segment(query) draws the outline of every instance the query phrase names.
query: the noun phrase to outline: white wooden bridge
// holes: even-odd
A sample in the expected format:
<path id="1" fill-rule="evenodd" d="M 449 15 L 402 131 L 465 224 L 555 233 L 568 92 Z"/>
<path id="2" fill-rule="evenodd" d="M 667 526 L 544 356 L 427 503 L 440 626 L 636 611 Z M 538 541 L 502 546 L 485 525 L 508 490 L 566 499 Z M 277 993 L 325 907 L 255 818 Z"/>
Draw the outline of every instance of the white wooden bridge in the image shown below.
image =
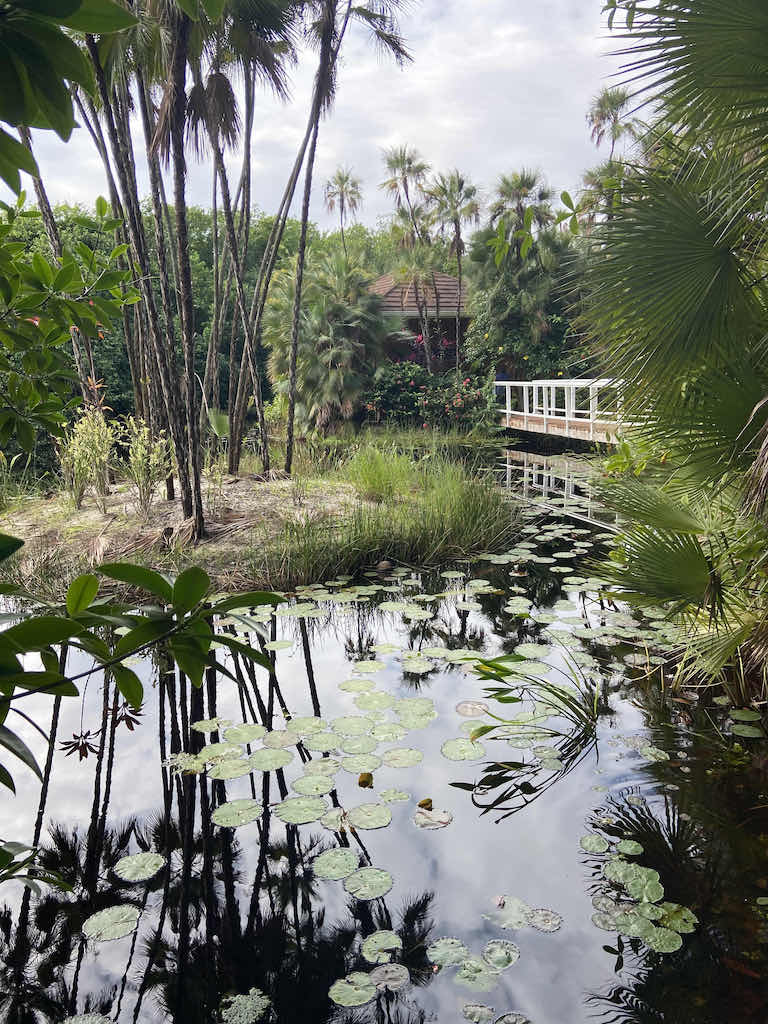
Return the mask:
<path id="1" fill-rule="evenodd" d="M 620 399 L 617 392 L 619 382 L 608 378 L 590 379 L 515 381 L 496 381 L 497 392 L 504 390 L 504 409 L 501 422 L 508 429 L 559 436 L 578 440 L 615 443 L 620 427 Z"/>

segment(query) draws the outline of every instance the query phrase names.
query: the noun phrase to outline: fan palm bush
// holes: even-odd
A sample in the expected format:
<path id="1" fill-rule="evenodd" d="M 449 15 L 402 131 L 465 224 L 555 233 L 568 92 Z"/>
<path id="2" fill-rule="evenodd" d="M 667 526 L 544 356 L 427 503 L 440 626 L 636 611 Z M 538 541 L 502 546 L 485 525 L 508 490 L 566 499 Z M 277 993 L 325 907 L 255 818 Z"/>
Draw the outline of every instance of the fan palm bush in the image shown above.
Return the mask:
<path id="1" fill-rule="evenodd" d="M 635 601 L 665 604 L 678 624 L 684 675 L 739 683 L 742 698 L 768 693 L 765 665 L 768 648 L 768 526 L 768 370 L 765 353 L 768 325 L 766 183 L 768 148 L 768 11 L 760 0 L 737 0 L 725 5 L 716 0 L 655 0 L 633 8 L 622 34 L 627 75 L 635 92 L 634 102 L 653 98 L 659 105 L 658 140 L 645 141 L 646 163 L 628 173 L 614 215 L 598 225 L 589 242 L 592 250 L 585 321 L 606 373 L 623 381 L 624 418 L 643 447 L 642 471 L 603 483 L 601 496 L 619 513 L 625 525 L 606 574 Z M 611 2 L 615 16 L 626 3 Z"/>

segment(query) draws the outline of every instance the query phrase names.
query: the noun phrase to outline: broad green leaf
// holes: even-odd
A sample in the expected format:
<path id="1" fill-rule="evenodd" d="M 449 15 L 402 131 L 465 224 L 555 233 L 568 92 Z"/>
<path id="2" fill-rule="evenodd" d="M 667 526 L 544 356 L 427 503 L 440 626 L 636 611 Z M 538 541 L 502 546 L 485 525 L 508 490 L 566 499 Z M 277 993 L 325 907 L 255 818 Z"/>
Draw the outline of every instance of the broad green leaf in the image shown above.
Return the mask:
<path id="1" fill-rule="evenodd" d="M 0 725 L 0 745 L 6 748 L 33 771 L 42 782 L 42 776 L 38 764 L 32 753 L 23 741 L 13 732 L 4 725 Z"/>
<path id="2" fill-rule="evenodd" d="M 122 658 L 157 640 L 169 633 L 173 626 L 172 620 L 165 618 L 144 620 L 138 625 L 120 638 L 114 650 L 115 657 Z"/>
<path id="3" fill-rule="evenodd" d="M 190 567 L 182 572 L 177 578 L 174 584 L 172 594 L 172 602 L 175 609 L 183 613 L 191 610 L 204 598 L 210 587 L 210 577 L 201 569 L 197 567 Z"/>
<path id="4" fill-rule="evenodd" d="M 99 578 L 92 574 L 82 574 L 72 581 L 67 591 L 66 604 L 67 611 L 70 616 L 74 616 L 87 609 L 97 594 L 99 587 Z"/>
<path id="5" fill-rule="evenodd" d="M 24 540 L 0 533 L 0 562 L 4 561 L 23 546 Z"/>
<path id="6" fill-rule="evenodd" d="M 55 20 L 67 27 L 91 34 L 105 34 L 119 31 L 135 26 L 139 21 L 126 8 L 112 0 L 82 0 L 75 12 L 62 18 L 56 17 Z"/>
<path id="7" fill-rule="evenodd" d="M 39 651 L 44 648 L 62 643 L 71 637 L 83 632 L 83 625 L 65 617 L 47 616 L 36 616 L 25 620 L 11 627 L 0 634 L 0 644 L 20 653 L 26 653 L 30 651 Z"/>
<path id="8" fill-rule="evenodd" d="M 220 615 L 233 610 L 244 609 L 265 605 L 276 605 L 285 602 L 285 598 L 277 594 L 261 591 L 246 592 L 225 599 L 212 606 L 210 613 Z"/>
<path id="9" fill-rule="evenodd" d="M 172 603 L 173 597 L 173 591 L 171 586 L 165 578 L 155 571 L 130 563 L 110 563 L 99 566 L 99 572 L 108 577 L 140 588 L 147 591 L 160 598 L 166 603 Z"/>
<path id="10" fill-rule="evenodd" d="M 130 669 L 122 665 L 114 665 L 113 670 L 114 676 L 120 693 L 129 704 L 135 709 L 140 708 L 143 700 L 143 686 L 138 676 Z"/>

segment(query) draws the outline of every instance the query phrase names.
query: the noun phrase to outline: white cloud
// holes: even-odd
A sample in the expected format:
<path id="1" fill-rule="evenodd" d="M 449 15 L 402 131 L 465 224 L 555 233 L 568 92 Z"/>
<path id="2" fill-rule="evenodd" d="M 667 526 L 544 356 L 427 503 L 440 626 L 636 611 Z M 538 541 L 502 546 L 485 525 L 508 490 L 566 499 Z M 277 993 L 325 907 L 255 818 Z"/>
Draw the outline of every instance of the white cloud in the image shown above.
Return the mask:
<path id="1" fill-rule="evenodd" d="M 540 167 L 557 189 L 577 187 L 583 170 L 598 161 L 584 122 L 589 100 L 616 68 L 616 62 L 604 56 L 607 47 L 601 23 L 601 0 L 424 0 L 404 18 L 403 27 L 415 61 L 403 70 L 375 56 L 365 33 L 354 31 L 347 43 L 334 110 L 321 129 L 311 216 L 324 226 L 333 223 L 323 209 L 321 185 L 340 163 L 351 165 L 364 184 L 364 206 L 360 218 L 371 225 L 388 210 L 388 200 L 376 187 L 382 176 L 381 149 L 402 142 L 416 146 L 436 169 L 460 168 L 489 194 L 498 175 L 522 166 Z M 304 131 L 312 82 L 314 54 L 305 53 L 294 73 L 291 103 L 283 104 L 265 93 L 258 97 L 252 155 L 254 202 L 265 210 L 275 209 Z M 91 203 L 97 194 L 106 192 L 105 176 L 86 131 L 78 128 L 67 146 L 47 133 L 36 133 L 36 151 L 46 184 L 53 201 Z M 191 203 L 210 205 L 210 165 L 189 164 L 188 192 Z M 230 162 L 233 178 L 240 172 L 238 154 Z M 141 133 L 137 124 L 134 133 L 137 150 L 141 151 Z"/>

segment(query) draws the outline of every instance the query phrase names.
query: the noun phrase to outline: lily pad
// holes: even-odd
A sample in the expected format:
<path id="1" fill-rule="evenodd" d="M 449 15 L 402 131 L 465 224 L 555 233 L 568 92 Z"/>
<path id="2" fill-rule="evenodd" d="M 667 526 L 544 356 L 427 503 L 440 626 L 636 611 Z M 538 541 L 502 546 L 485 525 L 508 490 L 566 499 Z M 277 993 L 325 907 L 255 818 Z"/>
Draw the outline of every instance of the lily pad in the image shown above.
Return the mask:
<path id="1" fill-rule="evenodd" d="M 558 931 L 562 925 L 563 920 L 560 914 L 548 908 L 537 908 L 530 911 L 529 922 L 530 926 L 541 932 L 549 933 Z"/>
<path id="2" fill-rule="evenodd" d="M 376 987 L 367 974 L 360 972 L 353 972 L 345 978 L 334 983 L 329 990 L 329 998 L 338 1005 L 348 1007 L 361 1006 L 371 1001 L 376 996 Z"/>
<path id="3" fill-rule="evenodd" d="M 305 775 L 316 774 L 331 776 L 337 773 L 341 767 L 341 763 L 337 758 L 326 756 L 304 763 L 303 770 Z"/>
<path id="4" fill-rule="evenodd" d="M 424 808 L 417 808 L 413 818 L 413 823 L 419 828 L 427 830 L 434 830 L 443 828 L 451 824 L 453 820 L 453 816 L 451 812 L 445 810 L 435 809 L 428 810 Z"/>
<path id="5" fill-rule="evenodd" d="M 464 1019 L 479 1024 L 485 1024 L 494 1020 L 495 1012 L 493 1008 L 482 1004 L 465 1004 L 462 1010 L 462 1015 Z"/>
<path id="6" fill-rule="evenodd" d="M 388 806 L 372 802 L 359 805 L 347 812 L 347 817 L 351 825 L 356 828 L 370 830 L 386 827 L 391 823 L 392 813 Z"/>
<path id="7" fill-rule="evenodd" d="M 355 755 L 372 753 L 379 745 L 378 740 L 371 735 L 365 735 L 361 736 L 344 737 L 340 744 L 340 749 L 346 753 Z"/>
<path id="8" fill-rule="evenodd" d="M 497 1018 L 494 1024 L 531 1024 L 530 1020 L 523 1015 L 515 1012 L 508 1012 Z"/>
<path id="9" fill-rule="evenodd" d="M 217 731 L 230 723 L 217 717 L 207 720 L 200 720 L 190 724 L 190 728 L 195 731 L 205 734 Z"/>
<path id="10" fill-rule="evenodd" d="M 301 737 L 310 735 L 327 729 L 327 725 L 322 718 L 315 716 L 299 716 L 291 720 L 288 727 L 293 731 L 299 733 Z"/>
<path id="11" fill-rule="evenodd" d="M 277 652 L 283 650 L 287 650 L 293 648 L 293 641 L 289 640 L 275 640 L 267 642 L 264 646 L 268 651 Z"/>
<path id="12" fill-rule="evenodd" d="M 239 758 L 218 762 L 209 770 L 208 775 L 209 779 L 226 781 L 243 777 L 251 773 L 254 770 L 248 758 Z"/>
<path id="13" fill-rule="evenodd" d="M 441 752 L 446 759 L 453 761 L 473 761 L 481 759 L 485 754 L 485 749 L 483 745 L 466 737 L 461 737 L 448 740 L 441 745 Z"/>
<path id="14" fill-rule="evenodd" d="M 394 768 L 405 768 L 412 767 L 422 762 L 423 758 L 422 752 L 414 748 L 393 748 L 382 753 L 382 761 L 387 765 Z"/>
<path id="15" fill-rule="evenodd" d="M 222 999 L 220 1006 L 221 1019 L 224 1024 L 255 1024 L 264 1017 L 271 1005 L 271 999 L 257 988 L 251 988 L 247 994 L 241 994 L 226 996 Z"/>
<path id="16" fill-rule="evenodd" d="M 139 909 L 131 905 L 123 904 L 105 909 L 91 915 L 83 922 L 82 931 L 86 937 L 95 941 L 109 941 L 119 939 L 132 933 L 136 927 L 139 915 Z"/>
<path id="17" fill-rule="evenodd" d="M 653 951 L 661 953 L 670 953 L 675 952 L 682 947 L 682 937 L 676 932 L 666 928 L 653 927 L 649 934 L 643 936 L 643 940 Z"/>
<path id="18" fill-rule="evenodd" d="M 489 992 L 499 983 L 499 976 L 498 972 L 491 970 L 481 958 L 470 956 L 461 964 L 454 978 L 455 983 L 479 992 Z"/>
<path id="19" fill-rule="evenodd" d="M 738 736 L 746 738 L 761 738 L 765 736 L 763 729 L 758 726 L 755 726 L 743 723 L 736 723 L 731 728 L 732 734 Z"/>
<path id="20" fill-rule="evenodd" d="M 393 992 L 402 988 L 410 982 L 410 975 L 408 970 L 404 965 L 396 963 L 386 963 L 377 967 L 370 973 L 369 977 L 371 982 L 375 983 L 378 991 L 383 991 L 388 990 Z"/>
<path id="21" fill-rule="evenodd" d="M 347 771 L 354 774 L 371 773 L 375 771 L 381 766 L 382 762 L 381 758 L 374 754 L 355 754 L 344 758 L 342 761 L 342 767 Z"/>
<path id="22" fill-rule="evenodd" d="M 390 694 L 379 691 L 368 693 L 362 693 L 357 696 L 354 701 L 355 705 L 362 711 L 387 710 L 396 704 L 396 698 Z"/>
<path id="23" fill-rule="evenodd" d="M 87 1013 L 68 1017 L 63 1020 L 62 1024 L 114 1024 L 111 1018 L 105 1016 L 99 1013 Z"/>
<path id="24" fill-rule="evenodd" d="M 505 897 L 503 905 L 489 914 L 483 915 L 484 919 L 493 923 L 504 930 L 520 929 L 529 925 L 532 912 L 531 908 L 523 901 L 516 897 Z"/>
<path id="25" fill-rule="evenodd" d="M 320 854 L 314 861 L 312 867 L 316 877 L 331 880 L 341 880 L 347 877 L 359 867 L 359 855 L 354 849 L 342 848 L 328 850 Z"/>
<path id="26" fill-rule="evenodd" d="M 280 769 L 285 767 L 293 761 L 295 755 L 291 751 L 278 748 L 265 748 L 254 752 L 248 757 L 247 761 L 253 769 L 267 772 Z"/>
<path id="27" fill-rule="evenodd" d="M 483 714 L 490 710 L 489 705 L 483 701 L 477 701 L 465 700 L 456 705 L 456 712 L 463 717 L 473 718 Z"/>
<path id="28" fill-rule="evenodd" d="M 443 967 L 457 965 L 464 962 L 469 955 L 469 951 L 465 944 L 457 938 L 449 937 L 441 937 L 427 947 L 426 954 L 429 960 L 433 963 Z"/>
<path id="29" fill-rule="evenodd" d="M 552 648 L 546 645 L 530 643 L 523 643 L 514 648 L 514 653 L 526 659 L 538 660 L 552 653 Z"/>
<path id="30" fill-rule="evenodd" d="M 392 889 L 393 881 L 392 876 L 386 871 L 372 867 L 364 867 L 351 874 L 344 882 L 344 887 L 348 893 L 358 900 L 367 901 L 379 898 L 385 895 Z"/>
<path id="31" fill-rule="evenodd" d="M 662 911 L 659 921 L 659 926 L 683 934 L 692 933 L 698 923 L 697 917 L 689 908 L 673 903 L 662 903 L 658 909 Z"/>
<path id="32" fill-rule="evenodd" d="M 263 747 L 274 749 L 296 746 L 302 739 L 297 732 L 291 729 L 279 729 L 267 733 L 263 740 Z"/>
<path id="33" fill-rule="evenodd" d="M 373 680 L 366 679 L 362 678 L 352 678 L 344 681 L 339 685 L 339 689 L 346 692 L 362 693 L 374 690 L 376 685 Z"/>
<path id="34" fill-rule="evenodd" d="M 212 821 L 219 826 L 234 828 L 247 824 L 257 819 L 262 814 L 262 804 L 253 799 L 247 798 L 229 801 L 219 806 L 211 815 Z"/>
<path id="35" fill-rule="evenodd" d="M 303 742 L 304 747 L 309 751 L 326 753 L 337 750 L 340 743 L 340 737 L 336 732 L 325 731 L 310 734 Z"/>
<path id="36" fill-rule="evenodd" d="M 403 739 L 408 733 L 408 729 L 399 723 L 383 722 L 373 727 L 371 734 L 373 738 L 380 742 L 397 742 Z"/>
<path id="37" fill-rule="evenodd" d="M 489 941 L 483 949 L 482 958 L 491 969 L 497 971 L 502 971 L 516 963 L 520 956 L 520 949 L 516 944 L 508 940 L 495 939 Z"/>
<path id="38" fill-rule="evenodd" d="M 319 773 L 315 773 L 301 776 L 291 783 L 291 788 L 298 794 L 305 796 L 318 796 L 327 795 L 335 788 L 336 784 L 334 777 Z"/>
<path id="39" fill-rule="evenodd" d="M 376 660 L 367 660 L 355 663 L 352 667 L 354 673 L 359 673 L 363 674 L 382 671 L 386 668 L 386 663 Z"/>
<path id="40" fill-rule="evenodd" d="M 644 852 L 643 846 L 639 843 L 633 840 L 623 839 L 618 842 L 616 848 L 619 853 L 628 856 L 639 855 Z"/>
<path id="41" fill-rule="evenodd" d="M 410 795 L 406 792 L 395 789 L 389 789 L 379 792 L 380 799 L 386 803 L 406 802 L 410 800 Z"/>
<path id="42" fill-rule="evenodd" d="M 126 882 L 139 882 L 148 880 L 158 873 L 166 863 L 166 858 L 159 854 L 148 852 L 126 856 L 120 859 L 114 867 L 115 874 Z"/>
<path id="43" fill-rule="evenodd" d="M 228 743 L 237 744 L 245 744 L 259 739 L 263 737 L 267 731 L 265 727 L 259 724 L 242 724 L 229 727 L 224 733 L 224 738 Z"/>
<path id="44" fill-rule="evenodd" d="M 373 964 L 389 963 L 391 959 L 391 953 L 402 948 L 402 940 L 395 932 L 388 930 L 379 930 L 365 938 L 362 944 L 361 953 L 365 960 Z"/>
<path id="45" fill-rule="evenodd" d="M 283 822 L 296 825 L 305 824 L 319 820 L 328 809 L 325 799 L 319 796 L 289 797 L 276 806 L 275 815 Z"/>
<path id="46" fill-rule="evenodd" d="M 596 834 L 589 834 L 581 837 L 579 842 L 582 849 L 586 852 L 592 854 L 601 854 L 607 852 L 609 848 L 609 844 L 605 838 Z"/>
<path id="47" fill-rule="evenodd" d="M 241 746 L 230 743 L 219 742 L 206 745 L 200 752 L 198 756 L 208 764 L 215 764 L 217 761 L 228 760 L 242 756 L 242 750 Z"/>
<path id="48" fill-rule="evenodd" d="M 365 716 L 343 716 L 334 720 L 331 724 L 333 731 L 340 736 L 356 736 L 370 734 L 374 724 L 372 720 Z"/>

